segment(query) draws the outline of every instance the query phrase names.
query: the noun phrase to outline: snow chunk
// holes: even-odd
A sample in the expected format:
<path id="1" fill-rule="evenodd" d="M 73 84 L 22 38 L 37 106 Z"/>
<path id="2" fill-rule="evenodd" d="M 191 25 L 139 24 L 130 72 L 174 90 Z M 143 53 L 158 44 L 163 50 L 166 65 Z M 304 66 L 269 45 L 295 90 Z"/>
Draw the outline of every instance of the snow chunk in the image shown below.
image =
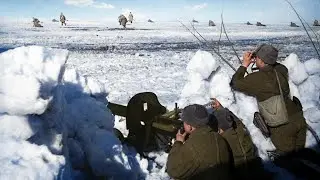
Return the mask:
<path id="1" fill-rule="evenodd" d="M 290 90 L 290 98 L 293 99 L 293 95 L 294 96 L 300 99 L 300 95 L 299 91 L 298 86 L 296 86 L 290 79 L 288 82 Z"/>
<path id="2" fill-rule="evenodd" d="M 234 101 L 234 95 L 229 84 L 230 80 L 231 82 L 231 76 L 230 78 L 227 74 L 221 73 L 216 73 L 212 78 L 210 82 L 210 97 L 214 97 L 220 100 L 218 101 L 223 104 L 225 107 L 229 107 Z"/>
<path id="3" fill-rule="evenodd" d="M 301 63 L 297 55 L 295 54 L 290 54 L 282 63 L 288 68 L 289 74 L 289 79 L 291 79 L 292 80 L 294 84 L 298 85 L 302 83 L 302 82 L 308 78 L 308 75 L 305 67 L 303 63 Z"/>
<path id="4" fill-rule="evenodd" d="M 213 56 L 211 53 L 204 51 L 198 50 L 188 64 L 187 69 L 188 72 L 191 73 L 198 73 L 200 74 L 202 79 L 207 79 L 213 71 L 215 71 L 218 67 L 219 66 L 217 61 Z"/>
<path id="5" fill-rule="evenodd" d="M 12 115 L 40 114 L 44 112 L 50 100 L 46 100 L 39 97 L 40 89 L 40 82 L 34 77 L 30 77 L 21 75 L 5 74 L 1 75 L 1 71 L 0 74 L 0 113 L 8 113 Z"/>
<path id="6" fill-rule="evenodd" d="M 61 167 L 63 167 L 65 163 L 65 160 L 63 156 L 55 156 L 49 151 L 47 147 L 43 146 L 39 146 L 23 141 L 11 139 L 0 139 L 0 146 L 4 148 L 0 148 L 0 179 L 58 179 L 58 172 L 62 170 Z"/>
<path id="7" fill-rule="evenodd" d="M 298 86 L 299 91 L 301 95 L 301 99 L 300 100 L 303 106 L 304 111 L 305 110 L 309 108 L 317 106 L 318 102 L 319 104 L 320 93 L 319 89 L 315 84 L 319 83 L 320 82 L 316 82 L 312 81 L 312 78 L 308 78 L 308 79 Z"/>
<path id="8" fill-rule="evenodd" d="M 37 117 L 33 116 L 22 116 L 0 115 L 0 138 L 8 137 L 16 139 L 25 140 L 26 140 L 38 132 L 41 127 L 41 121 L 42 120 Z"/>
<path id="9" fill-rule="evenodd" d="M 320 109 L 316 107 L 311 107 L 313 108 L 310 108 L 305 111 L 304 112 L 304 116 L 309 122 L 314 123 L 319 123 L 320 121 Z"/>
<path id="10" fill-rule="evenodd" d="M 320 60 L 318 59 L 311 59 L 309 60 L 304 63 L 306 70 L 307 71 L 309 75 L 314 75 L 312 74 L 320 73 Z"/>
<path id="11" fill-rule="evenodd" d="M 66 62 L 68 55 L 68 51 L 41 47 L 37 46 L 31 46 L 29 47 L 22 47 L 7 51 L 0 54 L 0 113 L 7 113 L 13 115 L 42 114 L 50 101 L 51 90 L 62 78 L 63 71 L 60 71 Z"/>

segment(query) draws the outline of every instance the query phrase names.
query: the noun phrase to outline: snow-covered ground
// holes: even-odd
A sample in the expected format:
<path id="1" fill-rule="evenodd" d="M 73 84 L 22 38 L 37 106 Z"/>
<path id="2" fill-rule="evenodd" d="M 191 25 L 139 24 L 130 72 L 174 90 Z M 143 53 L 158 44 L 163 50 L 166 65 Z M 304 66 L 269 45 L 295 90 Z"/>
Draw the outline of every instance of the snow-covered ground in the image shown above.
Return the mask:
<path id="1" fill-rule="evenodd" d="M 124 104 L 137 92 L 151 91 L 156 93 L 161 103 L 171 110 L 177 101 L 181 108 L 190 103 L 206 103 L 210 97 L 215 97 L 241 118 L 249 129 L 261 157 L 267 159 L 266 150 L 274 148 L 270 141 L 264 138 L 252 123 L 253 114 L 257 109 L 255 100 L 240 93 L 231 91 L 228 83 L 234 71 L 220 61 L 216 55 L 207 53 L 211 50 L 202 45 L 177 22 L 139 23 L 127 26 L 132 29 L 126 31 L 120 30 L 116 22 L 106 23 L 79 23 L 69 22 L 67 27 L 60 27 L 58 23 L 43 21 L 44 28 L 33 28 L 31 22 L 11 21 L 0 21 L 0 52 L 6 51 L 0 55 L 0 146 L 8 148 L 0 150 L 0 179 L 46 179 L 75 177 L 86 178 L 78 171 L 70 171 L 71 164 L 75 167 L 84 168 L 84 164 L 89 163 L 96 174 L 112 176 L 116 179 L 170 179 L 164 171 L 167 154 L 163 152 L 154 152 L 147 155 L 154 161 L 141 158 L 131 147 L 123 146 L 111 133 L 114 125 L 125 133 L 124 121 L 120 122 L 118 117 L 113 117 L 109 110 L 105 108 L 107 101 Z M 320 63 L 302 28 L 292 28 L 287 25 L 269 25 L 265 27 L 247 26 L 243 24 L 226 24 L 228 34 L 240 56 L 246 50 L 253 50 L 259 43 L 270 42 L 280 49 L 280 58 L 289 69 L 291 93 L 301 99 L 307 122 L 320 133 L 320 94 Z M 207 23 L 200 23 L 195 25 L 200 33 L 216 47 L 220 32 L 220 27 L 207 27 Z M 239 64 L 231 49 L 230 45 L 223 36 L 220 48 L 221 54 L 237 68 Z M 307 146 L 315 146 L 315 140 L 308 134 Z M 8 50 L 8 49 L 31 45 L 39 45 Z M 279 178 L 290 175 L 281 172 Z M 277 171 L 275 167 L 267 167 Z M 22 172 L 17 176 L 16 171 Z M 314 29 L 319 33 L 320 29 Z"/>

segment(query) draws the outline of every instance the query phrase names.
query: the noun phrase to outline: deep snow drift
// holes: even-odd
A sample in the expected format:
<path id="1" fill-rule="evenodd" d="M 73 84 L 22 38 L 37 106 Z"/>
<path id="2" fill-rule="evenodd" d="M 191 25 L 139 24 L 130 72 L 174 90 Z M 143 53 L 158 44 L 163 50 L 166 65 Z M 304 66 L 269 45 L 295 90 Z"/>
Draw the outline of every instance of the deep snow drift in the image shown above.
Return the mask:
<path id="1" fill-rule="evenodd" d="M 113 135 L 114 117 L 106 106 L 107 102 L 105 89 L 100 84 L 89 78 L 82 77 L 73 69 L 65 71 L 65 64 L 68 58 L 68 51 L 34 46 L 22 47 L 2 53 L 0 57 L 0 144 L 0 179 L 58 179 L 85 178 L 87 174 L 74 173 L 70 165 L 76 169 L 84 169 L 88 163 L 95 174 L 121 179 L 135 179 L 142 174 L 139 163 L 136 158 L 136 154 L 132 153 L 127 147 L 123 147 L 118 139 Z"/>
<path id="2" fill-rule="evenodd" d="M 74 69 L 65 70 L 65 64 L 68 58 L 68 51 L 34 46 L 22 47 L 2 53 L 0 59 L 0 146 L 5 148 L 0 149 L 0 179 L 58 179 L 85 178 L 89 175 L 77 171 L 85 168 L 86 163 L 90 165 L 94 174 L 103 175 L 117 179 L 170 179 L 165 172 L 165 166 L 167 154 L 163 152 L 154 152 L 147 154 L 149 159 L 141 158 L 132 147 L 128 147 L 120 143 L 113 134 L 112 129 L 114 125 L 126 134 L 124 121 L 119 122 L 119 117 L 115 118 L 107 107 L 107 93 L 104 86 L 92 79 L 82 76 Z M 206 104 L 210 97 L 216 97 L 223 105 L 228 108 L 241 118 L 249 130 L 254 142 L 257 146 L 261 157 L 267 161 L 266 151 L 274 148 L 270 140 L 264 138 L 258 129 L 252 124 L 253 114 L 257 109 L 256 100 L 241 93 L 231 91 L 229 84 L 233 70 L 206 51 L 198 51 L 191 59 L 187 66 L 187 82 L 182 90 L 179 102 L 179 108 L 192 103 Z M 299 97 L 303 105 L 304 114 L 308 123 L 319 132 L 320 113 L 319 104 L 320 60 L 312 59 L 302 63 L 295 54 L 291 54 L 283 63 L 289 70 L 291 95 Z M 276 168 L 267 166 L 279 174 L 279 178 L 289 178 L 291 176 Z M 308 133 L 306 146 L 312 146 L 316 143 L 312 136 Z"/>

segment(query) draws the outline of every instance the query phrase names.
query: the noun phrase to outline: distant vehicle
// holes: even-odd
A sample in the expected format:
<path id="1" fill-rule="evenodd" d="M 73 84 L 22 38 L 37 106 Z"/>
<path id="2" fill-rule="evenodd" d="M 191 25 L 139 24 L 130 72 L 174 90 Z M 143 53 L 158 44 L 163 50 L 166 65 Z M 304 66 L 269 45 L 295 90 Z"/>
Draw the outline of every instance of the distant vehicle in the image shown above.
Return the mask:
<path id="1" fill-rule="evenodd" d="M 209 26 L 216 26 L 214 22 L 211 20 L 209 20 Z"/>
<path id="2" fill-rule="evenodd" d="M 315 20 L 313 24 L 313 26 L 320 26 L 319 22 L 317 21 L 319 20 Z"/>
<path id="3" fill-rule="evenodd" d="M 150 23 L 154 23 L 154 21 L 150 19 L 148 19 L 149 24 Z"/>
<path id="4" fill-rule="evenodd" d="M 250 25 L 254 25 L 249 22 L 249 21 L 245 24 Z"/>
<path id="5" fill-rule="evenodd" d="M 38 18 L 34 18 L 33 16 L 33 27 L 43 27 L 40 23 L 39 19 Z"/>
<path id="6" fill-rule="evenodd" d="M 54 19 L 52 19 L 52 22 L 60 22 L 58 20 Z"/>
<path id="7" fill-rule="evenodd" d="M 300 27 L 298 25 L 292 22 L 290 23 L 290 27 Z"/>
<path id="8" fill-rule="evenodd" d="M 194 19 L 191 21 L 194 23 L 198 23 L 200 22 Z"/>
<path id="9" fill-rule="evenodd" d="M 267 26 L 261 23 L 262 22 L 257 22 L 256 26 Z"/>

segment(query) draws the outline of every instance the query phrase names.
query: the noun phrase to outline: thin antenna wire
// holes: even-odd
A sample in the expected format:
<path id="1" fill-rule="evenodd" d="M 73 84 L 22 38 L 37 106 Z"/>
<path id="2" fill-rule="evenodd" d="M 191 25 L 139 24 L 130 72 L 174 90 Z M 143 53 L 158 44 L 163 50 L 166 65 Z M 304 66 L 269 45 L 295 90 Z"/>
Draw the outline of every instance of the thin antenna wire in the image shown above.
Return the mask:
<path id="1" fill-rule="evenodd" d="M 224 32 L 225 35 L 228 41 L 231 45 L 232 49 L 237 57 L 240 64 L 241 64 L 241 61 L 238 54 L 237 53 L 234 47 L 232 42 L 230 40 L 226 31 L 224 24 L 223 17 L 223 13 L 221 13 L 221 17 L 222 25 Z"/>
<path id="2" fill-rule="evenodd" d="M 194 37 L 196 37 L 197 40 L 206 46 L 210 48 L 212 48 L 213 52 L 218 55 L 220 59 L 224 61 L 227 65 L 235 71 L 237 70 L 224 58 L 224 57 L 211 46 L 210 46 L 206 43 L 201 41 L 189 28 L 180 21 L 178 20 Z"/>
<path id="3" fill-rule="evenodd" d="M 210 42 L 203 37 L 198 31 L 192 23 L 191 22 L 191 26 L 192 26 L 194 31 L 208 44 L 210 44 Z M 215 48 L 213 46 L 210 48 Z"/>
<path id="4" fill-rule="evenodd" d="M 320 35 L 314 31 L 310 25 L 306 22 L 304 18 L 300 16 L 300 18 L 304 21 L 305 25 L 306 23 L 307 25 L 311 31 L 312 31 L 316 38 L 317 42 L 317 43 L 320 49 L 320 45 L 318 35 L 320 38 Z"/>
<path id="5" fill-rule="evenodd" d="M 316 51 L 317 54 L 320 60 L 320 55 L 317 48 L 316 47 L 313 41 L 306 28 L 301 18 L 300 17 L 300 16 L 296 10 L 291 3 L 287 0 L 285 0 L 291 7 L 296 14 L 302 24 L 302 25 L 306 32 L 313 46 Z"/>
<path id="6" fill-rule="evenodd" d="M 180 21 L 178 20 L 192 35 L 200 42 L 203 44 L 206 44 L 200 40 L 187 26 Z"/>
<path id="7" fill-rule="evenodd" d="M 221 26 L 220 24 L 221 27 L 220 28 L 220 33 L 218 43 L 218 52 L 220 52 L 220 45 L 222 34 L 223 29 L 222 24 L 221 22 Z"/>

